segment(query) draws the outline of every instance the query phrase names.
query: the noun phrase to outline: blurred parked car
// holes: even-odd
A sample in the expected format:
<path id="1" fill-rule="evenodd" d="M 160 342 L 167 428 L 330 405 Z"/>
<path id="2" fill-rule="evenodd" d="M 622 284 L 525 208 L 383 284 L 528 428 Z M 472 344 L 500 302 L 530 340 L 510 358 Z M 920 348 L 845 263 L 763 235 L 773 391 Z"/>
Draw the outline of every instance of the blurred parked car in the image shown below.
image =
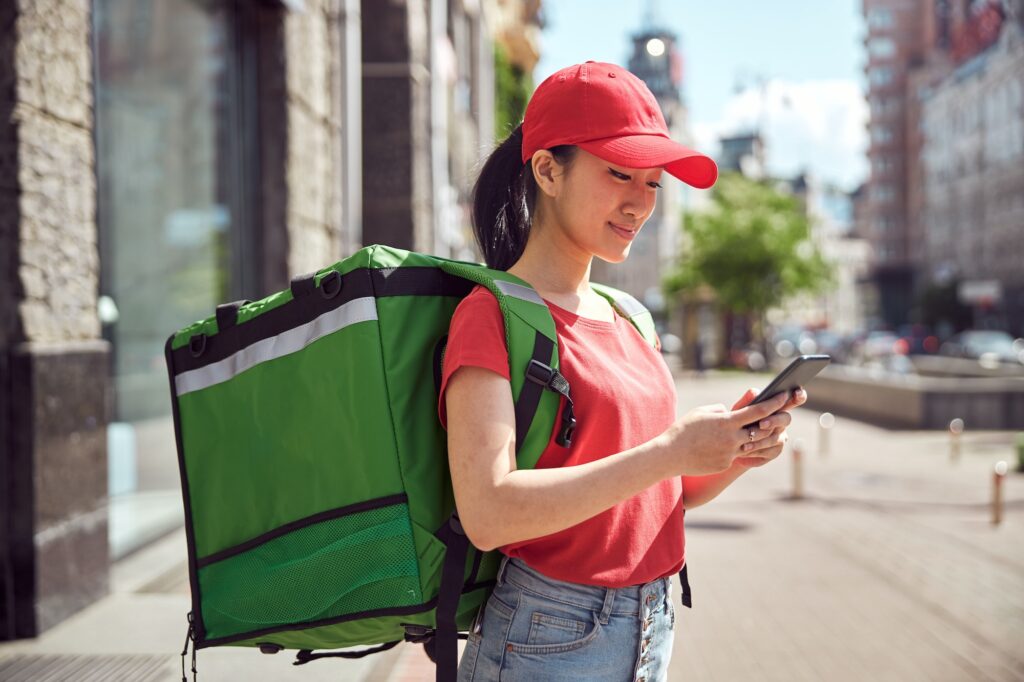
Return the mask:
<path id="1" fill-rule="evenodd" d="M 870 331 L 862 343 L 859 354 L 864 361 L 878 360 L 894 354 L 905 355 L 907 351 L 907 344 L 892 331 L 882 330 Z"/>
<path id="2" fill-rule="evenodd" d="M 982 364 L 1008 362 L 1024 364 L 1024 342 L 1020 339 L 1014 339 L 1008 332 L 993 330 L 967 330 L 954 335 L 940 347 L 940 354 L 953 357 L 971 358 L 980 360 Z"/>
<path id="3" fill-rule="evenodd" d="M 847 350 L 845 340 L 837 333 L 828 329 L 817 330 L 813 335 L 816 348 L 815 352 L 831 356 L 833 362 L 846 362 Z"/>
<path id="4" fill-rule="evenodd" d="M 771 339 L 771 348 L 779 358 L 787 359 L 799 354 L 812 354 L 817 352 L 817 344 L 812 333 L 797 325 L 785 325 L 778 328 Z"/>
<path id="5" fill-rule="evenodd" d="M 898 336 L 907 344 L 907 353 L 915 355 L 928 354 L 934 354 L 938 352 L 940 345 L 938 336 L 931 332 L 927 326 L 920 324 L 908 324 L 900 327 L 898 331 Z"/>

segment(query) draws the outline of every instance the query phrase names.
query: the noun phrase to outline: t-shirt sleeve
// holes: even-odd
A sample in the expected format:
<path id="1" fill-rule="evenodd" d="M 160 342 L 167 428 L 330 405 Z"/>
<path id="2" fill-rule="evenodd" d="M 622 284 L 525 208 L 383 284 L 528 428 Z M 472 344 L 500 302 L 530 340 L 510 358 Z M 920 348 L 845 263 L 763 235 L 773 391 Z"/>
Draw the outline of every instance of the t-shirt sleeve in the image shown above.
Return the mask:
<path id="1" fill-rule="evenodd" d="M 478 286 L 457 306 L 452 318 L 442 368 L 442 377 L 438 408 L 439 418 L 443 427 L 447 430 L 445 392 L 449 379 L 458 368 L 465 366 L 481 367 L 492 371 L 510 381 L 509 360 L 504 328 L 504 320 L 496 298 L 485 288 Z"/>

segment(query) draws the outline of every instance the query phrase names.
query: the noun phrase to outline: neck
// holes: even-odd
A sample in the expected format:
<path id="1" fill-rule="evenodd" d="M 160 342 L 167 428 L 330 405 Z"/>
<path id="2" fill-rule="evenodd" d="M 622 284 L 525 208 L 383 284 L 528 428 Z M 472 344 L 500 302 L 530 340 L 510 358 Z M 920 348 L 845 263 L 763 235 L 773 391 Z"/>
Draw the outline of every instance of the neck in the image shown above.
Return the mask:
<path id="1" fill-rule="evenodd" d="M 590 278 L 592 255 L 584 252 L 566 238 L 564 232 L 545 217 L 544 212 L 538 211 L 533 222 L 529 239 L 522 255 L 508 272 L 526 281 L 542 295 L 587 297 L 590 293 Z"/>

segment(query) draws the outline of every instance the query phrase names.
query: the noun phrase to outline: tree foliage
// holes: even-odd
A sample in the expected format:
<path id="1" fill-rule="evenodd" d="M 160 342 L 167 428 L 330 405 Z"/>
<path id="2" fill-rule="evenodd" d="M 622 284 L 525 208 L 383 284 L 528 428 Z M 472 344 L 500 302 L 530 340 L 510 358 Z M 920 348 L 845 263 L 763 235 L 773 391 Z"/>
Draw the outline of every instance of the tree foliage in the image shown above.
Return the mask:
<path id="1" fill-rule="evenodd" d="M 496 44 L 494 50 L 496 100 L 495 101 L 495 135 L 498 140 L 504 140 L 522 120 L 528 100 L 533 90 L 532 77 L 510 61 L 500 44 Z"/>
<path id="2" fill-rule="evenodd" d="M 710 287 L 724 307 L 733 312 L 762 314 L 769 308 L 777 306 L 796 294 L 820 291 L 832 282 L 830 268 L 810 238 L 810 223 L 797 198 L 778 191 L 766 183 L 752 180 L 737 173 L 728 173 L 721 176 L 712 192 L 713 208 L 709 211 L 684 215 L 683 228 L 689 239 L 678 259 L 676 269 L 665 279 L 665 289 L 670 294 L 695 291 L 703 286 Z"/>

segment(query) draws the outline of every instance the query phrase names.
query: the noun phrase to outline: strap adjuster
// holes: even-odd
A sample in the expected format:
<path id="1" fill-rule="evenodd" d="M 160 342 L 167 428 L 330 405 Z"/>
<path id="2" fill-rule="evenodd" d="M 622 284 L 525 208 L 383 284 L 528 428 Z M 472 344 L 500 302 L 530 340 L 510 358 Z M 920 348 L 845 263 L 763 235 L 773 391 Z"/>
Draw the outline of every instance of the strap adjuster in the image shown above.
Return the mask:
<path id="1" fill-rule="evenodd" d="M 526 378 L 531 381 L 564 396 L 566 400 L 561 416 L 562 425 L 556 438 L 556 443 L 563 447 L 570 447 L 577 424 L 574 414 L 569 384 L 565 377 L 558 371 L 532 358 L 526 368 Z"/>
<path id="2" fill-rule="evenodd" d="M 536 360 L 531 359 L 527 367 L 526 374 L 527 379 L 546 388 L 550 387 L 551 382 L 557 373 L 554 369 Z"/>

